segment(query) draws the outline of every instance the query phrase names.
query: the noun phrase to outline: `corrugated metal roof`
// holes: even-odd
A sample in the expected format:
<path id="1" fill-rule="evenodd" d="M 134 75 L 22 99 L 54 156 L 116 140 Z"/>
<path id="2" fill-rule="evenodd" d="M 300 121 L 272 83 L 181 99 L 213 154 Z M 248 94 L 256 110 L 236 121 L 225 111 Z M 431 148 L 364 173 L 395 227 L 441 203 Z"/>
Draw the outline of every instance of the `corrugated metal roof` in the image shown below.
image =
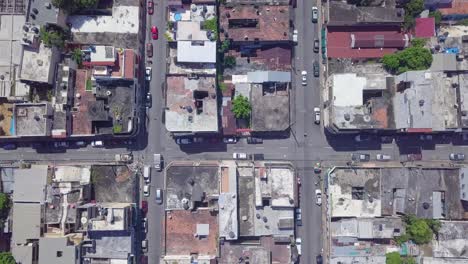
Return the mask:
<path id="1" fill-rule="evenodd" d="M 247 78 L 249 83 L 256 83 L 275 82 L 282 82 L 284 83 L 291 82 L 291 74 L 290 72 L 270 71 L 256 71 L 254 72 L 250 72 L 247 74 Z"/>

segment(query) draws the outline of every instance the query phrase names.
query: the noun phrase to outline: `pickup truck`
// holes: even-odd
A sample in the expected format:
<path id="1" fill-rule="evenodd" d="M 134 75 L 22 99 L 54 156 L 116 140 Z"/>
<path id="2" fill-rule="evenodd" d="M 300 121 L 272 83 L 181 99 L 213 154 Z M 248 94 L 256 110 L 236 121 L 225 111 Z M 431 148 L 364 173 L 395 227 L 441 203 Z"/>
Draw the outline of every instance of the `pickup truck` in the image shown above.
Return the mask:
<path id="1" fill-rule="evenodd" d="M 133 162 L 133 155 L 130 153 L 126 154 L 116 154 L 115 156 L 115 160 L 116 162 L 129 163 Z"/>

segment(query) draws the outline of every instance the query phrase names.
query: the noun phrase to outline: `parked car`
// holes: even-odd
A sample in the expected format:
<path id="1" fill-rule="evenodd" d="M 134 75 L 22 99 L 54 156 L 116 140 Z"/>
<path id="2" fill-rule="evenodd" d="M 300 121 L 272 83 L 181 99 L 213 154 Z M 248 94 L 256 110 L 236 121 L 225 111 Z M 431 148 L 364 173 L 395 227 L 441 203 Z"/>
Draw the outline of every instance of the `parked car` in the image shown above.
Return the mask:
<path id="1" fill-rule="evenodd" d="M 314 61 L 313 65 L 313 69 L 314 77 L 319 77 L 320 75 L 320 67 L 318 62 L 316 61 Z"/>
<path id="2" fill-rule="evenodd" d="M 373 138 L 369 135 L 364 134 L 360 134 L 355 137 L 355 141 L 358 142 L 370 141 Z"/>
<path id="3" fill-rule="evenodd" d="M 297 249 L 299 255 L 302 255 L 302 242 L 301 238 L 296 238 L 295 243 L 295 245 Z"/>
<path id="4" fill-rule="evenodd" d="M 225 137 L 227 138 L 223 138 L 223 142 L 227 144 L 233 144 L 237 143 L 237 138 L 235 137 Z"/>
<path id="5" fill-rule="evenodd" d="M 190 138 L 176 138 L 176 144 L 183 145 L 192 144 L 193 142 L 194 141 Z"/>
<path id="6" fill-rule="evenodd" d="M 151 81 L 152 69 L 151 67 L 146 67 L 145 70 L 145 80 L 147 81 Z"/>
<path id="7" fill-rule="evenodd" d="M 146 215 L 146 214 L 148 210 L 148 202 L 145 200 L 144 199 L 141 203 L 141 208 L 142 212 Z"/>
<path id="8" fill-rule="evenodd" d="M 143 171 L 143 178 L 145 183 L 148 184 L 150 183 L 151 179 L 151 170 L 150 166 L 144 166 Z"/>
<path id="9" fill-rule="evenodd" d="M 88 144 L 84 141 L 76 141 L 75 144 L 75 146 L 80 147 L 84 147 Z"/>
<path id="10" fill-rule="evenodd" d="M 146 97 L 145 104 L 147 108 L 151 108 L 152 106 L 152 97 L 151 93 L 148 92 L 146 95 Z"/>
<path id="11" fill-rule="evenodd" d="M 54 147 L 57 148 L 67 148 L 69 146 L 68 142 L 60 141 L 58 142 L 54 142 Z"/>
<path id="12" fill-rule="evenodd" d="M 142 218 L 142 228 L 144 233 L 147 233 L 148 229 L 147 220 L 147 218 Z"/>
<path id="13" fill-rule="evenodd" d="M 432 135 L 420 135 L 419 138 L 421 141 L 432 141 L 433 139 Z"/>
<path id="14" fill-rule="evenodd" d="M 143 186 L 143 195 L 147 197 L 150 195 L 150 186 L 146 184 Z"/>
<path id="15" fill-rule="evenodd" d="M 320 206 L 322 203 L 322 194 L 320 189 L 316 189 L 315 191 L 316 197 L 316 204 Z"/>
<path id="16" fill-rule="evenodd" d="M 163 156 L 160 154 L 155 154 L 153 155 L 154 161 L 154 165 L 155 169 L 158 169 L 156 170 L 161 171 L 164 165 L 164 163 Z"/>
<path id="17" fill-rule="evenodd" d="M 233 159 L 237 159 L 244 160 L 248 158 L 247 154 L 245 153 L 233 153 Z"/>
<path id="18" fill-rule="evenodd" d="M 411 154 L 407 154 L 406 157 L 406 161 L 418 161 L 422 160 L 422 154 L 418 153 L 415 153 Z"/>
<path id="19" fill-rule="evenodd" d="M 156 188 L 156 201 L 158 204 L 162 204 L 163 202 L 163 193 L 162 189 L 158 188 L 157 190 Z"/>
<path id="20" fill-rule="evenodd" d="M 302 213 L 301 208 L 297 208 L 295 209 L 296 215 L 296 225 L 298 226 L 302 226 Z"/>
<path id="21" fill-rule="evenodd" d="M 294 29 L 296 30 L 293 30 L 293 42 L 296 43 L 298 42 L 298 30 Z"/>
<path id="22" fill-rule="evenodd" d="M 250 144 L 261 144 L 263 143 L 263 139 L 258 137 L 248 137 L 247 139 L 247 143 Z"/>
<path id="23" fill-rule="evenodd" d="M 313 6 L 312 9 L 312 21 L 313 23 L 317 23 L 318 21 L 318 8 L 315 6 Z"/>
<path id="24" fill-rule="evenodd" d="M 461 153 L 451 153 L 449 156 L 450 160 L 455 161 L 461 161 L 465 160 L 465 155 Z"/>
<path id="25" fill-rule="evenodd" d="M 319 107 L 315 107 L 314 110 L 314 115 L 315 119 L 314 120 L 315 124 L 320 124 L 321 116 L 320 108 Z"/>
<path id="26" fill-rule="evenodd" d="M 158 28 L 156 26 L 152 26 L 151 28 L 152 38 L 153 40 L 157 40 L 158 38 Z"/>
<path id="27" fill-rule="evenodd" d="M 319 45 L 320 47 L 319 41 L 320 40 L 316 39 L 314 41 L 313 47 L 313 51 L 316 53 L 320 52 L 319 51 Z"/>
<path id="28" fill-rule="evenodd" d="M 191 140 L 193 140 L 193 143 L 200 143 L 204 142 L 204 138 L 202 137 L 195 137 Z"/>
<path id="29" fill-rule="evenodd" d="M 3 149 L 6 150 L 13 150 L 17 149 L 17 145 L 13 143 L 11 143 L 3 145 Z"/>
<path id="30" fill-rule="evenodd" d="M 92 141 L 91 144 L 92 147 L 104 147 L 104 145 L 103 141 L 97 140 L 99 141 Z"/>
<path id="31" fill-rule="evenodd" d="M 151 43 L 147 43 L 146 48 L 146 52 L 148 57 L 151 58 L 153 55 L 153 44 Z"/>
<path id="32" fill-rule="evenodd" d="M 302 77 L 302 84 L 303 86 L 307 85 L 307 71 L 303 70 L 301 73 Z"/>
<path id="33" fill-rule="evenodd" d="M 322 255 L 317 255 L 316 258 L 316 264 L 322 264 L 323 262 L 323 260 Z"/>
<path id="34" fill-rule="evenodd" d="M 147 253 L 148 251 L 148 240 L 144 239 L 146 240 L 142 240 L 142 244 L 141 245 L 142 251 L 143 253 Z"/>
<path id="35" fill-rule="evenodd" d="M 391 160 L 391 156 L 390 155 L 382 154 L 377 154 L 376 157 L 377 160 L 380 161 L 387 161 Z"/>
<path id="36" fill-rule="evenodd" d="M 370 160 L 370 156 L 369 154 L 357 153 L 353 153 L 351 158 L 352 158 L 353 161 L 358 161 L 356 162 L 362 161 L 360 162 L 365 162 Z"/>
<path id="37" fill-rule="evenodd" d="M 151 15 L 154 13 L 154 2 L 151 0 L 149 0 L 147 4 L 147 6 L 148 14 Z"/>

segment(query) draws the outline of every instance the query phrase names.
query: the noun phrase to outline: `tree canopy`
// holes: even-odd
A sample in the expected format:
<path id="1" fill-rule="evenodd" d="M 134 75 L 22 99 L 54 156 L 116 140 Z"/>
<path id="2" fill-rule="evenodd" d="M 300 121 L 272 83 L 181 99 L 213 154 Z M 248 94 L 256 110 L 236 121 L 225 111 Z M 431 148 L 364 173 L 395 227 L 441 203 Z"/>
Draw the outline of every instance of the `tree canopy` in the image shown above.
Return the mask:
<path id="1" fill-rule="evenodd" d="M 397 252 L 386 253 L 386 264 L 416 264 L 416 262 L 414 258 L 412 257 L 401 257 L 399 253 Z"/>
<path id="2" fill-rule="evenodd" d="M 438 231 L 440 227 L 440 221 L 436 220 L 432 220 L 422 219 L 416 217 L 412 215 L 408 215 L 410 216 L 405 216 L 404 220 L 406 224 L 406 231 L 412 241 L 417 244 L 425 244 L 431 241 L 433 237 L 433 233 Z"/>
<path id="3" fill-rule="evenodd" d="M 0 255 L 0 264 L 16 264 L 16 262 L 14 258 L 10 252 L 1 252 Z"/>
<path id="4" fill-rule="evenodd" d="M 52 0 L 52 4 L 56 7 L 63 9 L 70 13 L 76 11 L 76 10 L 85 9 L 89 8 L 96 7 L 99 1 L 100 0 Z"/>
<path id="5" fill-rule="evenodd" d="M 236 97 L 235 97 L 232 103 L 232 111 L 234 114 L 236 118 L 248 118 L 250 115 L 251 111 L 251 107 L 250 103 L 247 98 L 241 95 L 240 95 Z"/>
<path id="6" fill-rule="evenodd" d="M 419 46 L 412 46 L 400 52 L 385 55 L 382 59 L 385 68 L 390 72 L 399 74 L 411 70 L 423 70 L 427 69 L 431 66 L 432 62 L 432 56 L 431 52 L 427 49 Z"/>
<path id="7" fill-rule="evenodd" d="M 424 9 L 424 4 L 423 0 L 411 0 L 404 6 L 405 12 L 404 22 L 403 27 L 406 29 L 410 29 L 414 27 L 415 23 L 415 17 L 419 15 Z"/>

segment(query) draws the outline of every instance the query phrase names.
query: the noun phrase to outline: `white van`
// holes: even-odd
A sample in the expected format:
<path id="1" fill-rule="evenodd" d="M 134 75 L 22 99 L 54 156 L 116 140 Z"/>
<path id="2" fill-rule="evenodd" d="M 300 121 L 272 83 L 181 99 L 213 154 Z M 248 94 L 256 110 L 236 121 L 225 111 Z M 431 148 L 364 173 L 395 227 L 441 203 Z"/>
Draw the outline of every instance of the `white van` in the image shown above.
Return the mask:
<path id="1" fill-rule="evenodd" d="M 143 172 L 143 176 L 145 183 L 149 184 L 151 180 L 151 170 L 150 166 L 145 166 Z"/>

